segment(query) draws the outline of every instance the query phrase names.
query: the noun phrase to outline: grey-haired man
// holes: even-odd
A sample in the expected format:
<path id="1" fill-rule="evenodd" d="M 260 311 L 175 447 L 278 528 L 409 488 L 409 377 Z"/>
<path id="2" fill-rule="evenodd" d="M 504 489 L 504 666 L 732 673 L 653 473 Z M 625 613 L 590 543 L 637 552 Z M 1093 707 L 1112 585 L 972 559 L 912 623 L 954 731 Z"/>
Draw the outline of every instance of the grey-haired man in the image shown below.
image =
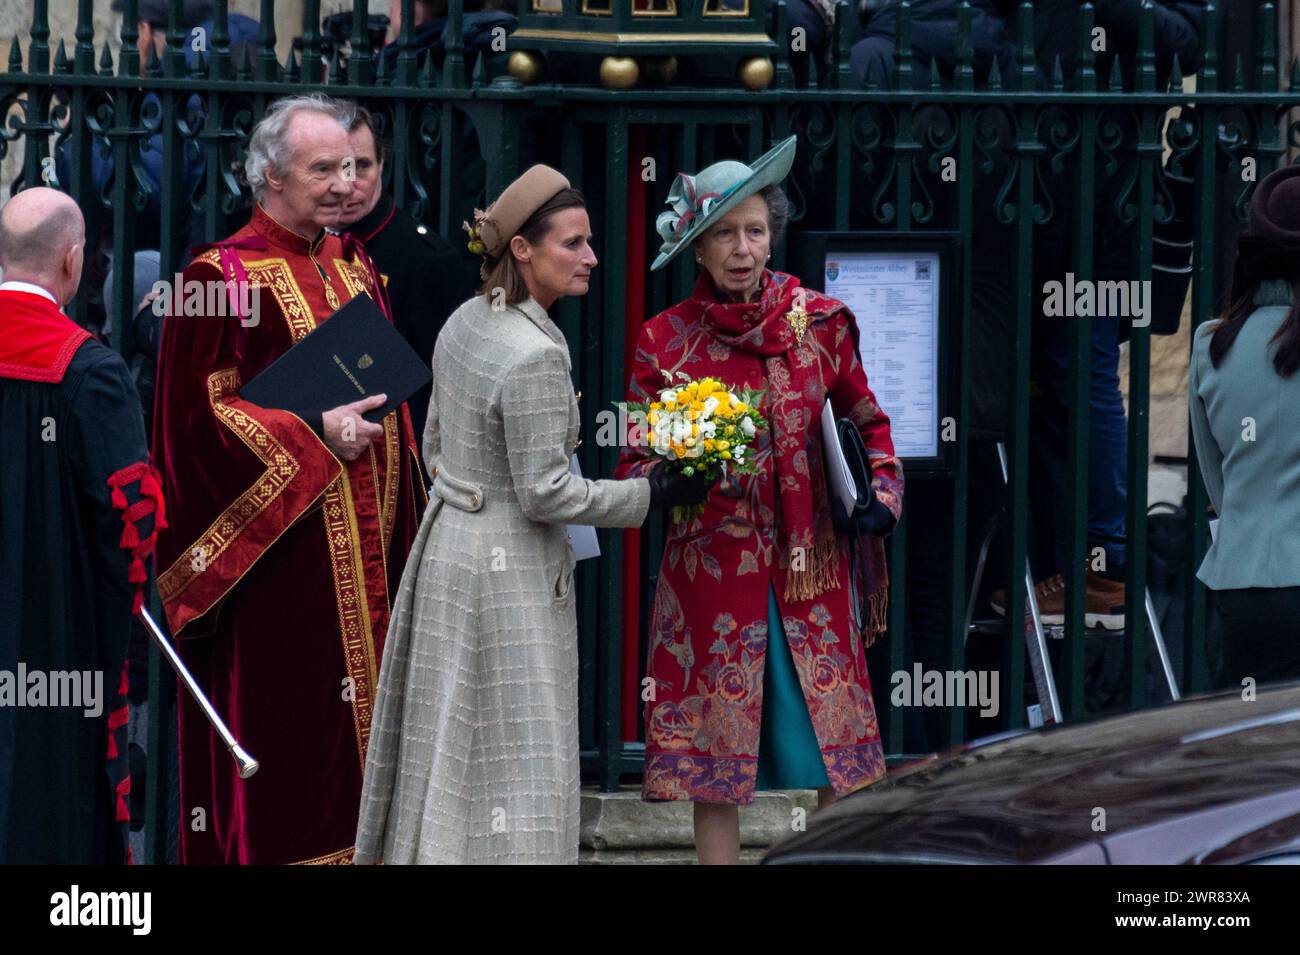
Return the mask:
<path id="1" fill-rule="evenodd" d="M 277 100 L 253 132 L 245 172 L 259 202 L 248 226 L 196 257 L 183 275 L 186 297 L 173 297 L 163 330 L 153 449 L 164 475 L 170 526 L 159 541 L 159 594 L 187 664 L 263 768 L 245 783 L 193 704 L 183 698 L 179 717 L 183 863 L 347 862 L 351 857 L 374 691 L 391 604 L 424 503 L 423 484 L 412 476 L 417 450 L 404 405 L 374 425 L 361 416 L 386 400 L 379 395 L 340 408 L 287 410 L 258 406 L 240 397 L 240 388 L 357 294 L 376 296 L 377 271 L 367 255 L 332 233 L 351 188 L 344 171 L 350 147 L 340 104 L 322 96 L 303 96 Z M 232 293 L 216 307 L 189 308 L 189 283 Z"/>

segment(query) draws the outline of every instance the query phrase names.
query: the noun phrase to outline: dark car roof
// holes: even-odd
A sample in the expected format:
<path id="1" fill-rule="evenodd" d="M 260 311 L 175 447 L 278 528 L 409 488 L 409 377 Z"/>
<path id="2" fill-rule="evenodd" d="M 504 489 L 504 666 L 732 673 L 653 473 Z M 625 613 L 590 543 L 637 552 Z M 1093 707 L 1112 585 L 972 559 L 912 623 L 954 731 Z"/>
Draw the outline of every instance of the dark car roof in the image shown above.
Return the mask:
<path id="1" fill-rule="evenodd" d="M 1196 826 L 1190 816 L 1221 819 L 1245 803 L 1261 818 L 1290 808 L 1300 820 L 1300 683 L 1260 690 L 1255 701 L 1242 701 L 1240 691 L 1190 699 L 1180 703 L 973 744 L 903 768 L 810 819 L 806 833 L 797 833 L 774 848 L 766 861 L 845 857 L 866 861 L 876 857 L 959 862 L 1101 861 L 1114 855 L 1126 836 L 1170 826 L 1164 839 L 1182 842 L 1169 848 L 1174 855 L 1194 853 Z"/>

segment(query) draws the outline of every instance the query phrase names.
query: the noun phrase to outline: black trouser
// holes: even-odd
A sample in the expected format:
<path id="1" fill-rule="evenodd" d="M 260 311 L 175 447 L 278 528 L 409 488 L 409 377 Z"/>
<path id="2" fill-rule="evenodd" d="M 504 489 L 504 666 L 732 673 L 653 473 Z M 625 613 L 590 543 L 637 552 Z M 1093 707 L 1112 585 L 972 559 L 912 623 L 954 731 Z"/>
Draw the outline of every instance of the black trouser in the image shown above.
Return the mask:
<path id="1" fill-rule="evenodd" d="M 1250 677 L 1260 684 L 1300 678 L 1300 587 L 1253 588 L 1213 591 L 1215 606 L 1222 632 L 1225 686 L 1239 686 L 1243 678 Z"/>

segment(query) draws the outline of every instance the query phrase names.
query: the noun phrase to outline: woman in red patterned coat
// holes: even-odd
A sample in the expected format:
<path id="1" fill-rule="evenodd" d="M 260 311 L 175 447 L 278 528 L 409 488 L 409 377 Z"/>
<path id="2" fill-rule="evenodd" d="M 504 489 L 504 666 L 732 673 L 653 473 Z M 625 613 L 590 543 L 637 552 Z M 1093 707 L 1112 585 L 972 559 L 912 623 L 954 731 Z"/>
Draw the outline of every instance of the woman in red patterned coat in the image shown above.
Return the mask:
<path id="1" fill-rule="evenodd" d="M 885 765 L 865 661 L 865 649 L 884 628 L 888 582 L 880 536 L 891 531 L 900 513 L 903 481 L 886 414 L 878 407 L 858 357 L 856 319 L 841 302 L 800 285 L 798 278 L 764 267 L 788 220 L 788 204 L 778 185 L 788 172 L 796 148 L 793 136 L 750 166 L 729 160 L 675 180 L 656 227 L 665 240 L 653 270 L 692 245 L 701 273 L 691 297 L 649 320 L 640 331 L 627 400 L 655 401 L 667 382 L 665 374 L 718 378 L 731 389 L 763 389 L 760 410 L 771 424 L 750 445 L 757 474 L 726 477 L 712 488 L 701 515 L 670 526 L 651 617 L 648 674 L 653 694 L 646 704 L 645 800 L 689 799 L 695 803 L 695 836 L 701 863 L 739 860 L 739 805 L 751 803 L 756 789 L 818 788 L 820 806 L 883 776 Z M 869 452 L 875 498 L 868 513 L 853 522 L 829 500 L 823 470 L 820 414 L 828 397 L 836 415 L 856 424 Z M 639 476 L 660 464 L 647 446 L 628 443 L 616 473 L 619 478 Z M 851 580 L 850 537 L 862 536 L 856 579 Z M 866 613 L 860 613 L 856 594 L 865 594 Z"/>

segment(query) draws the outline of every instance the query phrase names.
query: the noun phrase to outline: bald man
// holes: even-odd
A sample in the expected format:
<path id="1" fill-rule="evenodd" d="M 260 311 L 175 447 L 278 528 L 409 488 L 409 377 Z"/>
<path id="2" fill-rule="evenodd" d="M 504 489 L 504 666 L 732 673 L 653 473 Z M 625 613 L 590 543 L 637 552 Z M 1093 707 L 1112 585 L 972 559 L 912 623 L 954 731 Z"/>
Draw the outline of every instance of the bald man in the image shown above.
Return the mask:
<path id="1" fill-rule="evenodd" d="M 0 739 L 0 863 L 118 863 L 126 861 L 127 796 L 125 666 L 130 619 L 146 577 L 144 562 L 153 546 L 155 508 L 162 498 L 155 475 L 150 471 L 139 400 L 124 361 L 61 313 L 79 288 L 85 239 L 82 215 L 70 197 L 50 188 L 29 188 L 0 207 L 0 434 L 5 466 L 0 467 Z"/>

